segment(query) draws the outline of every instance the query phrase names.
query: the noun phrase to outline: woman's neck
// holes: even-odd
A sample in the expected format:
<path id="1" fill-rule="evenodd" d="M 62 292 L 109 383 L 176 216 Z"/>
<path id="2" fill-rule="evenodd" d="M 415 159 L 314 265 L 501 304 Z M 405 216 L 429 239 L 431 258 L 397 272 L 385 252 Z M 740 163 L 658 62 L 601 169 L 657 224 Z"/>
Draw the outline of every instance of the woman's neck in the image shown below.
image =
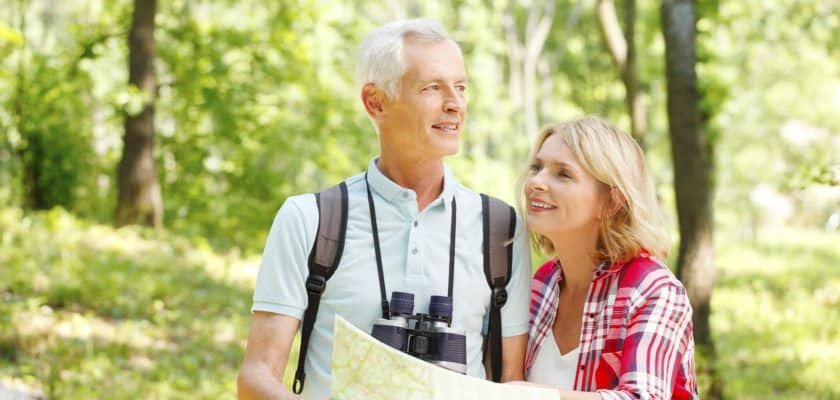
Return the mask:
<path id="1" fill-rule="evenodd" d="M 591 282 L 594 270 L 599 266 L 593 257 L 596 251 L 597 233 L 595 234 L 585 234 L 567 235 L 570 237 L 560 240 L 552 240 L 557 258 L 563 269 L 564 277 L 564 281 L 569 288 L 588 288 Z"/>

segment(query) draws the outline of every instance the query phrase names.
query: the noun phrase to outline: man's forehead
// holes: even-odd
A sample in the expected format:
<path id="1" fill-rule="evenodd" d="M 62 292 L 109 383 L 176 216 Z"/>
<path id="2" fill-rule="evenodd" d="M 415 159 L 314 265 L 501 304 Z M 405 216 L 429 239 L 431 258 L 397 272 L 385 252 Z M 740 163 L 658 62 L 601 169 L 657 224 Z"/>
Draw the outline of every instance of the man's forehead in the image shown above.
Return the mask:
<path id="1" fill-rule="evenodd" d="M 444 42 L 428 43 L 418 43 L 405 48 L 405 60 L 407 64 L 406 76 L 410 75 L 424 81 L 466 81 L 467 77 L 462 57 L 453 43 L 449 41 Z"/>

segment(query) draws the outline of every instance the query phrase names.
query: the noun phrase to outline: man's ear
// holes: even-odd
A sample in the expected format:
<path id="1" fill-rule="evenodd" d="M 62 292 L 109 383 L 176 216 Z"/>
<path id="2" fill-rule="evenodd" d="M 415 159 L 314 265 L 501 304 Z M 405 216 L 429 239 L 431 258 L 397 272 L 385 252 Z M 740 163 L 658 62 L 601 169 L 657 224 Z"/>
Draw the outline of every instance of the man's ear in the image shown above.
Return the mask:
<path id="1" fill-rule="evenodd" d="M 384 94 L 372 83 L 367 83 L 362 87 L 361 94 L 362 101 L 366 111 L 371 118 L 376 119 L 384 111 L 383 104 Z"/>

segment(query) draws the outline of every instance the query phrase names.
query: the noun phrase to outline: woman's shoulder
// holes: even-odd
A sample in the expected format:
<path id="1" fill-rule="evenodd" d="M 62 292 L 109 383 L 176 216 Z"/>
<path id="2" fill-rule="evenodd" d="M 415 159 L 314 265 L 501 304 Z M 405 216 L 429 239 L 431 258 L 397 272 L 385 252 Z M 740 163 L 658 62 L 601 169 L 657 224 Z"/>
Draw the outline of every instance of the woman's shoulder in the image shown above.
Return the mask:
<path id="1" fill-rule="evenodd" d="M 662 262 L 644 253 L 627 262 L 623 268 L 620 286 L 627 287 L 632 287 L 644 291 L 656 290 L 668 287 L 674 287 L 681 291 L 685 291 L 684 287 L 671 270 Z"/>
<path id="2" fill-rule="evenodd" d="M 551 278 L 554 272 L 557 267 L 554 259 L 550 259 L 541 265 L 534 274 L 533 279 L 537 281 L 544 282 Z"/>

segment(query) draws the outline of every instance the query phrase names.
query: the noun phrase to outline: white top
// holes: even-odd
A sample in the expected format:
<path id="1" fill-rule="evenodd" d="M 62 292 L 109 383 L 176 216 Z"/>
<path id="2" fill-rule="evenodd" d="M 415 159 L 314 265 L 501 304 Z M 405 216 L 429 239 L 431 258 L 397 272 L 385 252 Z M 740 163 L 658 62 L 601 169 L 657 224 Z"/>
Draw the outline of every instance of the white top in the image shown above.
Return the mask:
<path id="1" fill-rule="evenodd" d="M 545 336 L 538 350 L 534 361 L 527 378 L 527 381 L 564 389 L 573 389 L 575 379 L 578 368 L 578 364 L 580 353 L 580 347 L 579 345 L 574 349 L 565 354 L 561 354 L 555 340 L 553 332 L 548 332 Z"/>
<path id="2" fill-rule="evenodd" d="M 481 347 L 483 333 L 486 329 L 491 292 L 484 276 L 481 201 L 479 195 L 459 184 L 446 167 L 442 195 L 419 213 L 415 192 L 399 186 L 380 172 L 373 159 L 369 164 L 368 178 L 376 209 L 386 289 L 389 299 L 392 291 L 414 292 L 414 311 L 427 313 L 430 295 L 446 295 L 448 283 L 451 201 L 455 196 L 457 204 L 457 219 L 453 298 L 453 328 L 465 330 L 467 347 L 467 374 L 484 378 Z M 381 316 L 380 294 L 364 177 L 362 173 L 347 180 L 349 206 L 345 248 L 339 267 L 326 284 L 310 340 L 305 368 L 307 379 L 302 393 L 304 398 L 321 399 L 329 397 L 334 316 L 338 314 L 363 331 L 370 332 L 374 321 Z M 302 319 L 307 301 L 305 282 L 308 272 L 307 259 L 316 235 L 319 218 L 314 195 L 306 194 L 289 197 L 278 212 L 267 239 L 256 284 L 252 310 L 268 311 Z M 531 264 L 527 235 L 521 233 L 514 244 L 512 274 L 507 289 L 508 301 L 501 311 L 503 336 L 527 334 Z M 522 220 L 517 220 L 518 229 L 522 229 Z"/>

